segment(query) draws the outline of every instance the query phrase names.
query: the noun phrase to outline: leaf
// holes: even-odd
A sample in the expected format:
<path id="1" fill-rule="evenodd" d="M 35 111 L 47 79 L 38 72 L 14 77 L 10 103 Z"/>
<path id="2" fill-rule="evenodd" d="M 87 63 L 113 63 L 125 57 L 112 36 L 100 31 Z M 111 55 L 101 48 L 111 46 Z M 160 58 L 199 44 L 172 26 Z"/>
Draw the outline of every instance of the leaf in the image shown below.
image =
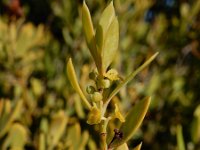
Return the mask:
<path id="1" fill-rule="evenodd" d="M 68 132 L 67 137 L 67 142 L 69 142 L 69 145 L 72 146 L 72 149 L 78 149 L 81 138 L 81 128 L 79 123 L 76 123 L 74 124 L 68 128 L 68 130 L 67 134 Z"/>
<path id="2" fill-rule="evenodd" d="M 98 51 L 100 51 L 101 55 L 102 63 L 102 70 L 104 74 L 107 68 L 113 60 L 114 56 L 115 57 L 114 53 L 115 55 L 118 46 L 119 34 L 119 26 L 117 18 L 115 15 L 115 12 L 112 0 L 108 6 L 107 6 L 103 12 L 101 17 L 97 25 L 96 33 L 95 37 Z"/>
<path id="3" fill-rule="evenodd" d="M 88 8 L 85 2 L 86 1 L 83 1 L 82 12 L 82 20 L 83 28 L 86 39 L 87 44 L 91 54 L 94 60 L 96 65 L 99 72 L 101 72 L 101 60 L 99 52 L 97 51 L 95 39 L 95 34 L 92 22 L 91 16 Z"/>
<path id="4" fill-rule="evenodd" d="M 5 123 L 3 122 L 4 123 L 3 126 L 1 123 L 0 126 L 2 125 L 1 129 L 0 134 L 0 139 L 3 135 L 4 137 L 4 135 L 9 129 L 12 123 L 18 116 L 21 112 L 22 105 L 23 101 L 20 99 L 19 99 L 16 105 L 13 110 L 9 115 Z"/>
<path id="5" fill-rule="evenodd" d="M 84 131 L 82 134 L 79 145 L 79 150 L 85 150 L 86 145 L 89 139 L 89 135 L 88 131 Z"/>
<path id="6" fill-rule="evenodd" d="M 194 116 L 191 127 L 191 134 L 192 140 L 194 143 L 198 143 L 200 138 L 200 105 L 198 105 L 195 110 L 194 112 Z"/>
<path id="7" fill-rule="evenodd" d="M 127 143 L 125 143 L 116 148 L 116 150 L 129 150 L 128 145 L 127 147 Z"/>
<path id="8" fill-rule="evenodd" d="M 148 108 L 149 107 L 151 98 L 149 97 L 148 97 L 139 102 L 131 109 L 126 117 L 126 122 L 122 124 L 119 130 L 123 133 L 123 138 L 121 139 L 117 139 L 111 144 L 111 148 L 119 146 L 123 144 L 129 140 L 134 134 L 137 129 L 138 129 L 142 122 L 147 112 Z"/>
<path id="9" fill-rule="evenodd" d="M 82 104 L 81 103 L 81 99 L 77 96 L 79 95 L 75 95 L 74 99 L 75 98 L 76 99 L 75 102 L 75 109 L 77 114 L 80 119 L 82 119 L 86 116 L 85 115 Z"/>
<path id="10" fill-rule="evenodd" d="M 119 38 L 119 26 L 118 22 L 117 17 L 115 17 L 112 23 L 109 28 L 105 37 L 104 43 L 102 51 L 102 62 L 103 72 L 106 72 L 107 67 L 109 66 L 115 57 L 116 56 L 116 52 L 118 48 Z"/>
<path id="11" fill-rule="evenodd" d="M 46 144 L 46 143 L 45 140 L 46 142 L 45 135 L 42 131 L 39 135 L 39 139 L 38 150 L 45 150 Z"/>
<path id="12" fill-rule="evenodd" d="M 142 142 L 140 144 L 136 146 L 133 150 L 141 150 Z"/>
<path id="13" fill-rule="evenodd" d="M 67 74 L 70 82 L 72 86 L 80 96 L 82 99 L 84 103 L 87 107 L 89 109 L 91 109 L 91 106 L 87 99 L 83 93 L 78 83 L 74 67 L 73 66 L 71 58 L 70 58 L 67 63 Z"/>
<path id="14" fill-rule="evenodd" d="M 182 132 L 182 126 L 180 125 L 177 126 L 177 131 L 176 136 L 177 134 L 177 140 L 178 150 L 185 150 L 185 146 Z"/>
<path id="15" fill-rule="evenodd" d="M 108 98 L 106 104 L 105 102 L 105 106 L 106 108 L 112 98 L 118 93 L 123 86 L 124 86 L 130 81 L 141 71 L 153 61 L 158 54 L 158 52 L 156 53 L 151 57 L 142 65 L 136 70 L 132 73 L 121 83 L 115 88 Z"/>
<path id="16" fill-rule="evenodd" d="M 41 80 L 35 78 L 31 78 L 31 82 L 30 80 L 31 84 L 33 93 L 38 97 L 41 96 L 44 91 L 44 87 L 41 81 Z"/>
<path id="17" fill-rule="evenodd" d="M 11 127 L 8 134 L 8 137 L 7 137 L 5 142 L 4 143 L 3 147 L 5 147 L 2 149 L 7 149 L 9 146 L 12 150 L 13 149 L 23 150 L 23 148 L 27 140 L 27 133 L 26 129 L 22 125 L 18 123 L 14 123 Z"/>
<path id="18" fill-rule="evenodd" d="M 99 49 L 101 50 L 99 51 L 102 51 L 103 45 L 104 40 L 107 32 L 115 17 L 115 11 L 113 5 L 113 1 L 111 1 L 109 5 L 105 8 L 97 25 L 97 29 L 95 37 L 96 39 L 96 44 L 97 44 Z"/>
<path id="19" fill-rule="evenodd" d="M 50 147 L 49 149 L 53 149 L 56 145 L 62 136 L 65 130 L 67 123 L 68 119 L 64 112 L 65 111 L 61 111 L 59 112 L 53 117 L 50 125 L 50 129 L 48 137 L 49 139 L 49 143 L 48 143 Z"/>

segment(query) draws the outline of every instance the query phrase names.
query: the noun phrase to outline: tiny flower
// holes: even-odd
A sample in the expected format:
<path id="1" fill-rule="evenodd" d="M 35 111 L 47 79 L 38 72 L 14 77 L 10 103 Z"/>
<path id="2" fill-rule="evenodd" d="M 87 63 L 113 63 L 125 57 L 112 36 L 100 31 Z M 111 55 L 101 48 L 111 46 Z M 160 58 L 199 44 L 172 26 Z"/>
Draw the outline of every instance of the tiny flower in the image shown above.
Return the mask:
<path id="1" fill-rule="evenodd" d="M 99 124 L 101 120 L 101 112 L 96 106 L 92 106 L 92 108 L 89 113 L 88 116 L 87 123 L 91 125 L 95 124 Z"/>
<path id="2" fill-rule="evenodd" d="M 102 94 L 99 92 L 95 92 L 91 95 L 93 96 L 91 97 L 93 102 L 98 102 L 102 100 L 103 98 Z"/>
<path id="3" fill-rule="evenodd" d="M 117 104 L 115 104 L 115 118 L 118 118 L 121 122 L 125 122 L 125 120 L 119 109 L 119 108 Z"/>
<path id="4" fill-rule="evenodd" d="M 95 88 L 92 86 L 87 86 L 86 91 L 88 94 L 93 94 L 95 92 Z"/>
<path id="5" fill-rule="evenodd" d="M 105 73 L 104 77 L 105 77 L 111 80 L 111 81 L 115 81 L 120 79 L 118 75 L 118 74 L 117 70 L 114 69 L 110 69 L 109 71 Z"/>
<path id="6" fill-rule="evenodd" d="M 98 76 L 97 72 L 93 71 L 89 73 L 89 78 L 92 80 L 96 80 Z"/>
<path id="7" fill-rule="evenodd" d="M 106 79 L 102 80 L 103 89 L 104 88 L 109 88 L 111 84 L 109 79 Z"/>
<path id="8" fill-rule="evenodd" d="M 109 79 L 98 78 L 97 81 L 96 85 L 97 83 L 97 88 L 100 89 L 105 89 L 110 87 L 111 83 Z"/>

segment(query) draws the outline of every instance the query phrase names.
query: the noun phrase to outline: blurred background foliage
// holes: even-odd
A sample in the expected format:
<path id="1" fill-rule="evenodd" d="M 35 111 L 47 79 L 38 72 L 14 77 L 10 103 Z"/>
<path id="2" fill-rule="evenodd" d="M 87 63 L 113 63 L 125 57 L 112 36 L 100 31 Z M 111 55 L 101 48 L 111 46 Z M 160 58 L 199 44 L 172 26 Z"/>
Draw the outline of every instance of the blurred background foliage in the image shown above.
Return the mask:
<path id="1" fill-rule="evenodd" d="M 80 9 L 82 2 L 81 0 L 2 0 L 0 3 L 0 149 L 38 149 L 42 150 L 46 149 L 89 149 L 93 150 L 99 148 L 98 137 L 95 128 L 89 128 L 85 121 L 86 113 L 82 105 L 79 97 L 72 89 L 66 76 L 66 59 L 71 56 L 79 76 L 80 84 L 84 88 L 92 82 L 88 79 L 89 72 L 95 67 L 86 45 L 82 30 L 81 15 Z M 113 101 L 118 102 L 124 113 L 138 100 L 148 95 L 152 97 L 151 107 L 145 119 L 141 128 L 129 143 L 133 147 L 143 140 L 143 149 L 159 150 L 162 146 L 162 150 L 169 150 L 180 149 L 177 143 L 178 132 L 182 132 L 186 149 L 191 150 L 200 150 L 200 44 L 200 0 L 194 0 L 114 0 L 114 3 L 120 26 L 120 37 L 119 50 L 115 61 L 111 66 L 115 68 L 123 75 L 127 75 L 135 69 L 150 56 L 158 51 L 160 53 L 156 60 L 146 69 L 141 72 L 132 83 L 128 84 Z M 86 0 L 91 13 L 95 25 L 103 9 L 108 4 L 108 0 Z M 176 130 L 181 127 L 183 130 Z"/>

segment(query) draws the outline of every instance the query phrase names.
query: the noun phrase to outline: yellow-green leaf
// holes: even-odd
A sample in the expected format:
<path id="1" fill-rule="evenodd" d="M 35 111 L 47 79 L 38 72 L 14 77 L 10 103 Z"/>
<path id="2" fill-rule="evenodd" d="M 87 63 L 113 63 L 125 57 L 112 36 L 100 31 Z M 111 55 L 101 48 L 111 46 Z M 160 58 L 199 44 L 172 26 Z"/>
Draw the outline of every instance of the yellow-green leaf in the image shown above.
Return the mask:
<path id="1" fill-rule="evenodd" d="M 42 131 L 39 136 L 39 139 L 38 150 L 45 150 L 46 145 L 45 147 L 46 144 L 45 141 L 46 141 L 45 138 L 45 135 Z"/>
<path id="2" fill-rule="evenodd" d="M 72 62 L 71 58 L 70 58 L 67 63 L 67 74 L 70 82 L 72 86 L 80 96 L 82 99 L 84 103 L 87 107 L 89 109 L 91 109 L 91 106 L 84 94 L 79 85 L 77 79 L 74 67 L 72 63 Z"/>
<path id="3" fill-rule="evenodd" d="M 111 148 L 119 146 L 123 144 L 129 140 L 134 134 L 137 129 L 138 129 L 142 122 L 146 114 L 150 104 L 150 96 L 139 102 L 129 111 L 127 116 L 126 117 L 126 122 L 122 124 L 119 130 L 123 133 L 123 138 L 121 139 L 117 139 L 111 144 Z"/>
<path id="4" fill-rule="evenodd" d="M 64 112 L 65 111 L 60 111 L 56 114 L 54 115 L 56 116 L 53 116 L 50 126 L 50 128 L 48 137 L 49 139 L 48 138 L 49 149 L 53 149 L 56 145 L 62 136 L 65 130 L 67 123 L 68 119 Z"/>
<path id="5" fill-rule="evenodd" d="M 91 16 L 88 8 L 84 0 L 82 8 L 82 20 L 83 28 L 86 39 L 87 44 L 91 54 L 94 60 L 96 65 L 99 72 L 101 72 L 101 61 L 99 52 L 97 51 L 95 39 L 95 34 L 92 22 Z"/>
<path id="6" fill-rule="evenodd" d="M 141 150 L 142 142 L 140 144 L 136 146 L 133 150 Z"/>
<path id="7" fill-rule="evenodd" d="M 27 133 L 26 129 L 22 125 L 18 123 L 14 123 L 11 127 L 9 131 L 8 135 L 5 142 L 4 141 L 3 149 L 7 149 L 9 146 L 12 150 L 13 149 L 23 150 L 28 137 L 27 138 Z"/>
<path id="8" fill-rule="evenodd" d="M 110 95 L 108 98 L 106 103 L 105 106 L 107 106 L 112 98 L 120 91 L 120 89 L 124 86 L 130 81 L 141 71 L 153 61 L 158 54 L 158 52 L 156 53 L 152 56 L 142 65 L 132 73 L 121 83 L 120 83 Z"/>
<path id="9" fill-rule="evenodd" d="M 4 136 L 9 129 L 13 121 L 18 117 L 21 112 L 21 109 L 23 101 L 20 99 L 19 99 L 16 104 L 16 105 L 13 109 L 11 113 L 9 115 L 5 123 L 3 121 L 3 125 L 1 126 L 0 137 Z"/>
<path id="10" fill-rule="evenodd" d="M 72 148 L 70 149 L 75 150 L 79 148 L 79 144 L 81 140 L 81 128 L 79 123 L 76 123 L 72 125 L 68 128 L 67 137 L 67 142 L 69 142 L 69 144 Z"/>
<path id="11" fill-rule="evenodd" d="M 198 143 L 200 139 L 200 105 L 198 105 L 195 110 L 194 113 L 194 117 L 192 123 L 191 130 L 191 134 L 192 140 L 194 143 Z"/>
<path id="12" fill-rule="evenodd" d="M 182 127 L 183 126 L 179 125 L 177 127 L 177 134 L 176 132 L 177 138 L 177 142 L 178 150 L 185 150 L 184 138 L 183 137 L 182 131 Z"/>
<path id="13" fill-rule="evenodd" d="M 125 122 L 125 120 L 119 109 L 118 105 L 116 103 L 115 105 L 115 115 L 113 115 L 121 121 L 119 122 Z"/>
<path id="14" fill-rule="evenodd" d="M 118 22 L 117 17 L 115 17 L 108 29 L 106 34 L 105 37 L 105 38 L 102 51 L 102 62 L 103 72 L 106 72 L 107 67 L 109 66 L 115 57 L 117 49 L 118 49 L 119 37 L 119 26 Z"/>
<path id="15" fill-rule="evenodd" d="M 79 150 L 85 150 L 85 148 L 90 136 L 89 135 L 88 131 L 84 131 L 82 134 L 79 145 Z"/>
<path id="16" fill-rule="evenodd" d="M 127 147 L 127 143 L 125 143 L 116 148 L 116 150 L 129 150 L 128 145 Z"/>
<path id="17" fill-rule="evenodd" d="M 109 28 L 115 17 L 115 11 L 113 6 L 113 2 L 111 1 L 109 5 L 105 8 L 97 25 L 96 36 L 95 34 L 96 40 L 96 42 L 100 51 L 101 51 L 103 47 L 103 43 L 107 32 Z"/>
<path id="18" fill-rule="evenodd" d="M 107 68 L 113 60 L 114 57 L 118 46 L 119 34 L 119 27 L 117 17 L 115 16 L 115 12 L 112 0 L 108 6 L 107 6 L 103 12 L 101 17 L 97 25 L 96 33 L 95 37 L 98 51 L 99 51 L 101 56 L 102 62 L 102 70 L 104 74 Z"/>
<path id="19" fill-rule="evenodd" d="M 91 125 L 98 124 L 101 122 L 101 113 L 100 109 L 99 109 L 95 106 L 94 105 L 88 115 L 87 123 Z"/>

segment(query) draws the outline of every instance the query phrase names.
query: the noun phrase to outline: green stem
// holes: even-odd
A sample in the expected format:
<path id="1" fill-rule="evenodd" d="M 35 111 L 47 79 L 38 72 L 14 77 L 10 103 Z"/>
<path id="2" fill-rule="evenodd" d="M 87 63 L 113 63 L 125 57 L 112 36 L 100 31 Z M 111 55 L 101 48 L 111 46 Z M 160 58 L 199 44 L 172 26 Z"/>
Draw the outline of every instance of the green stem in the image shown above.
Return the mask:
<path id="1" fill-rule="evenodd" d="M 111 118 L 112 117 L 110 117 L 106 118 L 106 119 L 102 121 L 100 125 L 101 125 L 101 130 L 100 134 L 101 138 L 101 149 L 103 150 L 107 150 L 108 148 L 106 140 L 107 138 L 107 127 L 108 123 Z"/>
<path id="2" fill-rule="evenodd" d="M 108 105 L 113 97 L 118 93 L 123 86 L 124 86 L 131 80 L 140 72 L 146 67 L 155 59 L 158 54 L 158 52 L 156 53 L 152 56 L 137 69 L 132 73 L 121 83 L 114 89 L 106 101 L 103 107 L 103 113 L 105 113 L 105 109 L 106 111 Z"/>

